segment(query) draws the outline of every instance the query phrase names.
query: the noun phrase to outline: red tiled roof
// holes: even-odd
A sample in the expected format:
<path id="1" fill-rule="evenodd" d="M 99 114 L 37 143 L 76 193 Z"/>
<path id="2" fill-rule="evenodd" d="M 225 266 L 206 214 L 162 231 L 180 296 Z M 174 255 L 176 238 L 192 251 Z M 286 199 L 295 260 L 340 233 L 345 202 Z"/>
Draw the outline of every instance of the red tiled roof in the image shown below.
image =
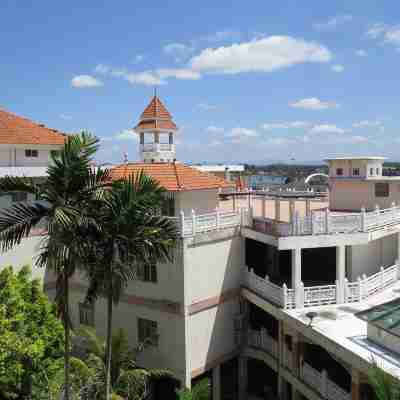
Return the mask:
<path id="1" fill-rule="evenodd" d="M 171 130 L 175 130 L 178 128 L 177 127 L 173 121 L 169 121 L 167 120 L 163 121 L 159 121 L 153 120 L 155 121 L 142 121 L 137 124 L 136 129 L 155 129 L 155 128 Z"/>
<path id="2" fill-rule="evenodd" d="M 65 141 L 66 135 L 54 129 L 47 128 L 44 125 L 35 123 L 25 118 L 23 118 L 9 112 L 0 109 L 0 144 L 19 144 L 42 145 L 62 145 Z"/>
<path id="3" fill-rule="evenodd" d="M 173 121 L 172 116 L 163 104 L 159 98 L 155 95 L 150 102 L 143 112 L 140 117 L 139 123 L 136 125 L 135 129 L 152 129 L 156 128 L 160 129 L 175 130 L 178 128 Z"/>
<path id="4" fill-rule="evenodd" d="M 233 187 L 235 185 L 215 176 L 198 170 L 180 163 L 177 162 L 173 163 L 135 163 L 123 164 L 111 169 L 111 176 L 113 180 L 126 178 L 133 174 L 137 174 L 141 171 L 155 179 L 162 186 L 169 191 L 185 191 L 205 189 L 213 189 Z"/>

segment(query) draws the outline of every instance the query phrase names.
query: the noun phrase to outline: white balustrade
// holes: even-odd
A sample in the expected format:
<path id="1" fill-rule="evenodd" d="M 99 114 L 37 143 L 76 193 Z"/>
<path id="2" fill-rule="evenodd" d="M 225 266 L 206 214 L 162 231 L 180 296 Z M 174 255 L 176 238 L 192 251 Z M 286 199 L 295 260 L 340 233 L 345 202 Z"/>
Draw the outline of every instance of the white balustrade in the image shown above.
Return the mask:
<path id="1" fill-rule="evenodd" d="M 190 216 L 186 215 L 181 211 L 179 221 L 178 218 L 172 218 L 178 222 L 180 232 L 182 236 L 193 236 L 196 234 L 210 231 L 239 226 L 241 225 L 241 216 L 239 212 L 231 211 L 226 212 L 218 210 L 214 212 L 203 214 L 197 214 L 193 210 Z"/>
<path id="2" fill-rule="evenodd" d="M 301 379 L 315 390 L 320 393 L 322 397 L 331 400 L 351 400 L 351 394 L 339 386 L 329 378 L 327 374 L 324 370 L 320 372 L 312 367 L 306 362 L 301 362 L 301 366 L 300 373 Z"/>
<path id="3" fill-rule="evenodd" d="M 287 288 L 285 284 L 280 286 L 271 282 L 267 276 L 263 278 L 255 274 L 253 270 L 248 271 L 247 266 L 244 269 L 244 285 L 262 297 L 269 300 L 279 306 L 286 309 L 292 309 L 298 307 L 309 307 L 322 305 L 337 304 L 338 300 L 337 296 L 339 292 L 339 283 L 332 285 L 304 286 L 301 281 L 299 287 L 292 289 Z M 379 272 L 368 277 L 359 278 L 356 282 L 349 282 L 345 278 L 344 287 L 344 302 L 347 303 L 359 302 L 368 298 L 392 285 L 399 280 L 400 274 L 400 266 L 396 264 L 385 269 L 381 268 Z M 296 297 L 299 303 L 296 305 Z"/>

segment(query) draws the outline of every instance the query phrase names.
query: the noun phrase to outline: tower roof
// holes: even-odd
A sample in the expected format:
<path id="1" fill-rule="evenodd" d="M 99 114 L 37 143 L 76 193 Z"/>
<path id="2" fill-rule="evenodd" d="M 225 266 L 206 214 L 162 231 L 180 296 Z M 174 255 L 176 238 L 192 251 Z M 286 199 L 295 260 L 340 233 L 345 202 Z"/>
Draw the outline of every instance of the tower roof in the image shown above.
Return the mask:
<path id="1" fill-rule="evenodd" d="M 177 127 L 173 121 L 172 116 L 164 105 L 158 97 L 157 95 L 154 95 L 152 99 L 148 105 L 142 113 L 139 122 L 134 129 L 156 129 L 177 130 Z"/>

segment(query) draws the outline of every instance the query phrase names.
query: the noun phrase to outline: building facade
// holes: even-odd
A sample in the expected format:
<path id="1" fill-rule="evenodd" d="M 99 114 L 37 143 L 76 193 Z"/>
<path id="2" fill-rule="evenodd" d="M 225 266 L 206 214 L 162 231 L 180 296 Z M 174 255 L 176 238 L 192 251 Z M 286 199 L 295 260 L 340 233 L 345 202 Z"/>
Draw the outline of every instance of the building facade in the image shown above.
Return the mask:
<path id="1" fill-rule="evenodd" d="M 171 264 L 147 265 L 140 271 L 138 280 L 130 283 L 120 304 L 114 311 L 114 327 L 126 330 L 132 346 L 150 338 L 150 342 L 139 356 L 138 363 L 145 367 L 169 368 L 184 387 L 189 387 L 203 376 L 211 378 L 214 400 L 243 399 L 265 399 L 356 400 L 372 398 L 367 378 L 373 357 L 388 374 L 400 378 L 400 357 L 392 347 L 368 334 L 368 322 L 358 314 L 398 296 L 400 273 L 400 208 L 396 203 L 396 179 L 390 180 L 389 189 L 378 185 L 387 181 L 381 175 L 383 159 L 376 157 L 354 158 L 329 160 L 330 174 L 329 202 L 324 199 L 270 197 L 267 193 L 223 202 L 218 199 L 220 191 L 231 186 L 225 180 L 176 161 L 172 145 L 176 126 L 161 100 L 154 96 L 135 129 L 139 133 L 143 162 L 123 164 L 112 169 L 113 179 L 120 179 L 144 170 L 168 190 L 164 213 L 175 219 L 181 233 Z M 92 325 L 103 335 L 106 328 L 105 303 L 100 298 L 93 307 L 84 303 L 86 281 L 77 274 L 71 281 L 71 311 L 73 326 Z M 38 238 L 26 238 L 18 250 L 1 255 L 0 263 L 18 265 L 32 259 Z M 55 279 L 46 272 L 43 278 L 45 287 L 50 296 L 54 295 Z M 168 135 L 168 150 L 160 145 L 160 133 Z M 144 129 L 152 147 L 145 146 Z"/>

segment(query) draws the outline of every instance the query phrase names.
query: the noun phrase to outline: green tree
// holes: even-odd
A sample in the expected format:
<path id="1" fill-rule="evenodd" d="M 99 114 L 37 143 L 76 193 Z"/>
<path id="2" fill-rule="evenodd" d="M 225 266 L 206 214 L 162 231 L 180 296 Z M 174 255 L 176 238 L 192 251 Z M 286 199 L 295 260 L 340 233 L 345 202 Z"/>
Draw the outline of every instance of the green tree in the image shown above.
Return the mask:
<path id="1" fill-rule="evenodd" d="M 29 236 L 33 228 L 43 228 L 47 233 L 38 255 L 38 264 L 55 272 L 57 277 L 56 288 L 56 300 L 58 312 L 62 319 L 65 333 L 64 369 L 65 373 L 65 400 L 69 400 L 69 355 L 70 339 L 69 298 L 68 287 L 69 279 L 74 273 L 82 257 L 83 232 L 90 220 L 88 203 L 95 197 L 101 197 L 105 184 L 108 180 L 108 172 L 100 170 L 94 172 L 91 167 L 92 158 L 98 147 L 98 139 L 86 133 L 68 136 L 62 149 L 59 154 L 52 154 L 52 163 L 47 169 L 47 178 L 39 184 L 28 178 L 7 177 L 0 179 L 0 192 L 23 192 L 34 195 L 36 200 L 32 202 L 22 202 L 14 204 L 9 208 L 0 212 L 0 251 L 7 251 L 19 244 L 23 238 Z"/>
<path id="2" fill-rule="evenodd" d="M 91 249 L 86 252 L 93 260 L 86 258 L 89 286 L 87 296 L 87 301 L 92 302 L 100 295 L 104 296 L 107 300 L 106 366 L 106 399 L 110 400 L 112 373 L 112 330 L 113 306 L 118 304 L 123 293 L 129 282 L 136 278 L 137 268 L 147 263 L 164 262 L 171 260 L 171 252 L 177 236 L 176 224 L 170 219 L 160 215 L 160 211 L 165 191 L 153 178 L 146 176 L 143 172 L 124 180 L 116 182 L 104 200 L 92 208 L 99 210 L 96 218 L 97 228 L 87 233 Z"/>
<path id="3" fill-rule="evenodd" d="M 205 378 L 200 381 L 191 389 L 181 389 L 177 391 L 177 400 L 211 400 L 211 387 L 209 379 Z"/>
<path id="4" fill-rule="evenodd" d="M 61 360 L 63 355 L 64 337 L 62 324 L 57 317 L 54 306 L 43 292 L 39 281 L 30 279 L 30 267 L 25 267 L 15 274 L 11 266 L 0 271 L 0 399 L 19 399 L 42 400 L 48 389 L 48 384 L 54 377 L 62 366 Z"/>
<path id="5" fill-rule="evenodd" d="M 160 378 L 171 377 L 171 373 L 165 370 L 152 369 L 148 370 L 137 367 L 136 360 L 138 353 L 142 351 L 143 345 L 138 346 L 136 349 L 130 349 L 125 332 L 120 329 L 112 335 L 111 345 L 112 349 L 111 378 L 111 396 L 119 396 L 127 400 L 142 400 L 146 394 L 151 383 Z M 87 371 L 82 366 L 80 375 L 84 377 L 84 382 L 92 400 L 104 399 L 106 367 L 106 343 L 102 339 L 98 337 L 93 329 L 89 327 L 83 327 L 76 333 L 81 340 L 81 344 L 86 350 L 86 354 L 82 357 L 82 361 L 86 364 Z"/>
<path id="6" fill-rule="evenodd" d="M 398 400 L 400 397 L 400 382 L 383 370 L 377 365 L 376 361 L 373 360 L 373 364 L 369 374 L 369 382 L 371 385 L 375 395 L 378 400 Z"/>

